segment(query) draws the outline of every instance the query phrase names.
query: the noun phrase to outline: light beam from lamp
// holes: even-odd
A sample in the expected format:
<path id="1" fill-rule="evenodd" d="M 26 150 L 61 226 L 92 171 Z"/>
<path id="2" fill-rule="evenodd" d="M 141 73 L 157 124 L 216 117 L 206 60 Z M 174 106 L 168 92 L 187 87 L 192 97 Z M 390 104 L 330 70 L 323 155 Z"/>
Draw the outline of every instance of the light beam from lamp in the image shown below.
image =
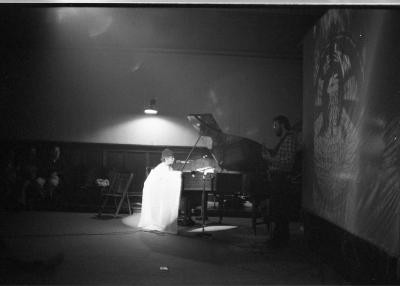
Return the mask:
<path id="1" fill-rule="evenodd" d="M 151 99 L 149 105 L 145 107 L 144 112 L 145 114 L 154 115 L 158 114 L 158 110 L 156 108 L 156 101 L 155 99 Z"/>

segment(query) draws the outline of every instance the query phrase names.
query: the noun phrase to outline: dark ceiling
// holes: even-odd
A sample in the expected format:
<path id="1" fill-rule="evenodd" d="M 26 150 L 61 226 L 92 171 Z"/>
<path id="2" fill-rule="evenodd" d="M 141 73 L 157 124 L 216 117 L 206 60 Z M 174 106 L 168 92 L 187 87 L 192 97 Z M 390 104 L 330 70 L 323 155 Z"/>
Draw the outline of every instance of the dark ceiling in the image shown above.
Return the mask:
<path id="1" fill-rule="evenodd" d="M 4 6 L 0 6 L 1 27 L 5 29 L 5 44 L 10 49 L 42 49 L 89 48 L 100 49 L 139 50 L 147 52 L 193 53 L 250 56 L 272 58 L 302 58 L 301 42 L 304 36 L 327 10 L 317 6 L 225 6 L 147 6 L 143 7 L 131 6 L 88 7 L 78 6 Z"/>

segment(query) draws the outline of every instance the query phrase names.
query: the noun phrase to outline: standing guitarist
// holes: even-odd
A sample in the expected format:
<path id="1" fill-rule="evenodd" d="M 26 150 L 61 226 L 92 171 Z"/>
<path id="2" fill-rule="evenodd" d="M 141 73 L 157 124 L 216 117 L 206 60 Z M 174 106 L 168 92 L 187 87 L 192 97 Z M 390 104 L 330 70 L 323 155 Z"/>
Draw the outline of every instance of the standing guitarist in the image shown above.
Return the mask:
<path id="1" fill-rule="evenodd" d="M 271 180 L 270 213 L 272 221 L 274 221 L 275 225 L 273 229 L 272 236 L 269 242 L 273 247 L 281 247 L 287 245 L 289 238 L 289 227 L 288 198 L 289 184 L 288 177 L 293 168 L 295 160 L 296 148 L 296 138 L 294 133 L 291 129 L 290 123 L 287 117 L 280 114 L 273 119 L 273 127 L 275 135 L 281 138 L 279 142 L 273 150 L 265 148 L 263 155 L 264 159 L 268 161 Z"/>

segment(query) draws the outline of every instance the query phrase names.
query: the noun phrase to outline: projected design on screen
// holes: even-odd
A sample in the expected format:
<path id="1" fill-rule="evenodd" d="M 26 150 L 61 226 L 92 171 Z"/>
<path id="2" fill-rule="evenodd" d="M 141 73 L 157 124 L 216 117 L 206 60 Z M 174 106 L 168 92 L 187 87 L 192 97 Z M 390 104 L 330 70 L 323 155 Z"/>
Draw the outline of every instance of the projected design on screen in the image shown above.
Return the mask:
<path id="1" fill-rule="evenodd" d="M 343 203 L 350 190 L 349 186 L 357 175 L 357 159 L 356 150 L 358 145 L 359 121 L 361 112 L 359 108 L 360 90 L 363 83 L 364 71 L 361 57 L 359 52 L 361 48 L 348 31 L 349 23 L 349 15 L 332 9 L 321 20 L 320 24 L 315 27 L 313 36 L 315 40 L 313 72 L 314 104 L 314 166 L 315 174 L 313 198 L 316 205 L 320 206 L 326 216 L 337 223 L 343 220 L 345 212 Z"/>
<path id="2" fill-rule="evenodd" d="M 370 153 L 363 155 L 360 171 L 360 176 L 359 193 L 357 197 L 356 204 L 352 207 L 357 210 L 355 229 L 361 234 L 371 239 L 389 251 L 397 251 L 398 239 L 398 220 L 400 193 L 400 116 L 396 116 L 387 122 L 382 121 L 380 125 L 374 128 L 369 127 L 370 130 L 369 137 L 365 144 L 376 145 L 376 148 L 370 146 L 364 149 Z"/>

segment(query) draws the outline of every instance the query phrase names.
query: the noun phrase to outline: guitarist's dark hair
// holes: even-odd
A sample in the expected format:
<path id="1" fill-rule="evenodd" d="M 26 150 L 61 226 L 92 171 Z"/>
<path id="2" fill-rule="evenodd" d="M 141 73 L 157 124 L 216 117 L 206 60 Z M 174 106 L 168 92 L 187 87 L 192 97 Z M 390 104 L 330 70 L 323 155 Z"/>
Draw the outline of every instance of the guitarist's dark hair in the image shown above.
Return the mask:
<path id="1" fill-rule="evenodd" d="M 291 130 L 291 126 L 289 120 L 286 116 L 282 115 L 279 115 L 273 118 L 273 122 L 278 122 L 278 123 L 283 125 L 286 130 Z"/>

